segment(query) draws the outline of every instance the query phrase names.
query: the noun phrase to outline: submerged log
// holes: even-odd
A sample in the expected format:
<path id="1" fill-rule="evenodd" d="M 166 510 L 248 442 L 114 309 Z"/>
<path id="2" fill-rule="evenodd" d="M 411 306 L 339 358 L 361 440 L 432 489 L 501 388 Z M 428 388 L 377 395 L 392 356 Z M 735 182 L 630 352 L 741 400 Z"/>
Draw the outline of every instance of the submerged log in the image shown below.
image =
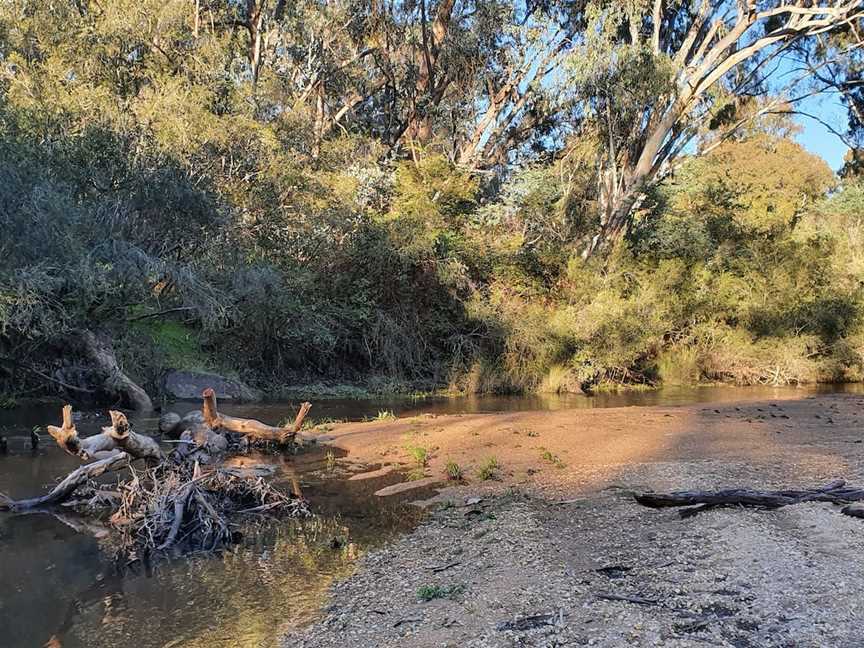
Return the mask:
<path id="1" fill-rule="evenodd" d="M 215 393 L 213 389 L 209 388 L 203 391 L 203 414 L 205 423 L 213 430 L 222 429 L 244 435 L 255 440 L 268 441 L 284 444 L 292 442 L 300 428 L 305 417 L 311 407 L 311 403 L 303 403 L 293 425 L 289 427 L 274 427 L 253 419 L 234 417 L 222 414 L 218 411 Z"/>
<path id="2" fill-rule="evenodd" d="M 111 410 L 112 427 L 104 427 L 102 433 L 84 438 L 79 437 L 72 416 L 72 406 L 67 404 L 62 409 L 62 426 L 47 426 L 47 430 L 61 448 L 70 454 L 77 456 L 85 460 L 102 457 L 107 453 L 126 452 L 134 459 L 148 459 L 159 460 L 163 456 L 158 443 L 150 437 L 136 433 L 130 430 L 127 417 L 121 412 Z"/>
<path id="3" fill-rule="evenodd" d="M 712 508 L 734 506 L 740 506 L 773 509 L 811 501 L 841 504 L 864 501 L 864 489 L 860 488 L 848 487 L 844 480 L 837 480 L 820 487 L 795 490 L 760 491 L 743 488 L 737 488 L 714 491 L 680 491 L 667 494 L 653 493 L 634 494 L 637 503 L 650 508 L 686 507 L 678 512 L 683 519 Z M 841 511 L 849 516 L 864 517 L 864 512 L 860 506 L 848 506 Z"/>
<path id="4" fill-rule="evenodd" d="M 12 500 L 4 496 L 0 496 L 0 510 L 23 511 L 60 504 L 70 498 L 77 489 L 92 480 L 106 473 L 116 471 L 129 466 L 130 456 L 122 451 L 108 457 L 80 467 L 71 473 L 65 478 L 47 494 L 40 497 L 22 500 Z"/>

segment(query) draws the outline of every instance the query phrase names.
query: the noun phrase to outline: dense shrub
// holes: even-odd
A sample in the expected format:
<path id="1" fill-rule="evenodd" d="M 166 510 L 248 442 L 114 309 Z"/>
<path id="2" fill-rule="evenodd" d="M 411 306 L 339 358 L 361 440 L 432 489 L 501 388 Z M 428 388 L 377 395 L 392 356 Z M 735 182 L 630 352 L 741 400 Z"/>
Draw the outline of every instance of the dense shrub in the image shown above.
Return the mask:
<path id="1" fill-rule="evenodd" d="M 368 132 L 336 128 L 327 138 L 314 138 L 315 116 L 304 110 L 287 110 L 280 79 L 267 77 L 252 91 L 229 37 L 215 33 L 190 42 L 185 9 L 146 1 L 159 25 L 137 24 L 142 13 L 112 1 L 110 11 L 81 15 L 72 5 L 33 4 L 27 11 L 0 10 L 0 307 L 1 386 L 37 393 L 43 382 L 8 366 L 60 362 L 65 342 L 80 329 L 107 329 L 127 370 L 152 386 L 166 367 L 213 369 L 238 375 L 269 389 L 301 379 L 411 383 L 470 392 L 569 391 L 597 386 L 722 381 L 742 384 L 858 380 L 864 375 L 862 315 L 864 268 L 864 189 L 851 178 L 838 187 L 829 168 L 790 139 L 757 130 L 685 162 L 642 202 L 634 225 L 617 247 L 587 261 L 580 254 L 599 225 L 598 148 L 589 136 L 528 164 L 476 174 L 452 162 L 433 142 L 399 158 Z M 147 29 L 160 31 L 157 45 Z"/>

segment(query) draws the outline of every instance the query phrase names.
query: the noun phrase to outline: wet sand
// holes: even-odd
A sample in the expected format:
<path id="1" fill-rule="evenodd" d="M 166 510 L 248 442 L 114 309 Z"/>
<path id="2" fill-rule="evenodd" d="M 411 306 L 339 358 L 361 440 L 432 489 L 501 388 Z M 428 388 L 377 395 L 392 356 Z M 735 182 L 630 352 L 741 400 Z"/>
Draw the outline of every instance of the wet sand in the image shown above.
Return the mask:
<path id="1" fill-rule="evenodd" d="M 666 491 L 696 488 L 814 486 L 838 477 L 864 486 L 864 398 L 847 394 L 792 399 L 675 407 L 652 407 L 431 417 L 336 426 L 326 434 L 363 470 L 390 463 L 402 469 L 412 469 L 411 447 L 423 446 L 431 453 L 425 476 L 441 476 L 447 460 L 464 466 L 467 484 L 446 487 L 434 501 L 429 520 L 413 533 L 363 558 L 355 575 L 333 588 L 330 606 L 319 622 L 286 638 L 286 646 L 523 646 L 591 645 L 612 646 L 857 646 L 863 613 L 856 604 L 864 591 L 864 521 L 842 516 L 834 505 L 811 503 L 770 511 L 719 508 L 682 521 L 673 510 L 654 511 L 636 505 L 633 491 Z M 501 464 L 497 480 L 481 481 L 474 472 L 490 456 Z M 420 590 L 437 595 L 431 602 L 421 601 Z"/>

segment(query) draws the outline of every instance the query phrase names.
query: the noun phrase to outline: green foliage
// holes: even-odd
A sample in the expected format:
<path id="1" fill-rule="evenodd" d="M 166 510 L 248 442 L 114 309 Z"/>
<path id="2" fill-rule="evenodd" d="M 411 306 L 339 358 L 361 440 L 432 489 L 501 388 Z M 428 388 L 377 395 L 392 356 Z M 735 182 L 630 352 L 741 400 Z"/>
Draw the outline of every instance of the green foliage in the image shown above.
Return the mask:
<path id="1" fill-rule="evenodd" d="M 493 457 L 489 457 L 481 463 L 477 470 L 477 477 L 482 481 L 486 481 L 494 479 L 497 477 L 500 465 L 497 459 Z"/>
<path id="2" fill-rule="evenodd" d="M 189 6 L 152 1 L 111 0 L 101 4 L 7 2 L 0 9 L 0 232 L 0 282 L 0 353 L 35 364 L 74 363 L 71 343 L 80 329 L 104 329 L 112 334 L 122 365 L 151 387 L 165 368 L 213 369 L 238 375 L 262 386 L 366 382 L 372 390 L 415 384 L 464 392 L 571 392 L 609 387 L 725 381 L 747 384 L 860 379 L 864 370 L 862 315 L 864 264 L 864 187 L 852 171 L 838 188 L 829 169 L 788 137 L 788 124 L 766 118 L 707 154 L 687 160 L 642 203 L 626 239 L 606 256 L 584 261 L 580 253 L 600 225 L 597 169 L 605 168 L 608 141 L 626 145 L 649 104 L 669 89 L 674 72 L 668 59 L 625 37 L 634 7 L 591 4 L 578 21 L 585 31 L 567 72 L 578 102 L 578 136 L 558 151 L 562 137 L 541 93 L 529 105 L 534 130 L 508 148 L 479 172 L 459 162 L 442 137 L 410 137 L 391 148 L 391 137 L 410 111 L 428 112 L 432 133 L 464 136 L 503 62 L 546 33 L 502 30 L 508 7 L 489 5 L 457 21 L 441 61 L 459 94 L 434 105 L 416 93 L 414 71 L 393 67 L 386 91 L 349 111 L 323 135 L 314 109 L 280 70 L 305 67 L 305 34 L 346 22 L 352 7 L 299 3 L 268 26 L 272 60 L 253 81 L 242 32 L 215 26 L 243 21 L 243 6 L 212 6 L 212 25 L 193 34 Z M 345 67 L 360 41 L 377 42 L 380 28 L 400 47 L 414 48 L 409 16 L 392 25 L 358 24 L 351 36 L 335 34 L 321 63 L 327 115 L 333 116 L 341 98 L 369 85 L 367 60 Z M 45 390 L 34 374 L 5 370 L 0 375 L 3 392 Z M 720 95 L 710 118 L 715 127 L 736 120 L 744 107 Z"/>
<path id="3" fill-rule="evenodd" d="M 409 445 L 405 448 L 409 455 L 418 467 L 421 468 L 427 466 L 429 458 L 429 450 L 423 446 Z"/>
<path id="4" fill-rule="evenodd" d="M 149 338 L 149 342 L 156 351 L 162 355 L 159 361 L 159 365 L 171 368 L 189 370 L 204 370 L 212 367 L 212 363 L 208 360 L 206 352 L 202 350 L 198 331 L 191 327 L 176 321 L 160 321 L 156 319 L 137 320 L 130 324 L 129 331 L 130 335 L 145 335 Z"/>
<path id="5" fill-rule="evenodd" d="M 566 468 L 566 465 L 561 458 L 550 451 L 545 449 L 544 448 L 541 454 L 541 459 L 551 464 L 560 469 Z"/>
<path id="6" fill-rule="evenodd" d="M 454 599 L 464 591 L 465 587 L 462 585 L 452 585 L 446 586 L 430 585 L 418 587 L 417 596 L 421 601 L 428 602 L 437 599 Z"/>
<path id="7" fill-rule="evenodd" d="M 335 455 L 331 449 L 328 449 L 325 454 L 325 465 L 327 470 L 331 471 L 335 468 L 337 461 Z"/>
<path id="8" fill-rule="evenodd" d="M 464 478 L 464 470 L 459 464 L 452 460 L 448 460 L 445 466 L 445 474 L 450 481 L 462 481 Z"/>

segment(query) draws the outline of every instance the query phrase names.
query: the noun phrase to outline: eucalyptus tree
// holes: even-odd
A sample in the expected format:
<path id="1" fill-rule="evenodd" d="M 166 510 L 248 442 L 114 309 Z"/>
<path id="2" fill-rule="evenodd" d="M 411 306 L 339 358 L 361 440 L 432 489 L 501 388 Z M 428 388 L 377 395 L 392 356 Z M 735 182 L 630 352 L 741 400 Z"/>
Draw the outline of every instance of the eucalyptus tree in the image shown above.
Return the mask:
<path id="1" fill-rule="evenodd" d="M 601 144 L 597 175 L 600 229 L 583 250 L 588 256 L 621 236 L 652 184 L 664 176 L 684 153 L 710 150 L 753 119 L 776 111 L 793 110 L 796 104 L 826 88 L 817 71 L 850 56 L 862 45 L 857 26 L 864 14 L 862 0 L 630 0 L 626 2 L 596 2 L 589 7 L 590 22 L 578 47 L 573 49 L 571 81 L 587 121 L 584 132 L 591 128 Z M 844 42 L 829 41 L 824 38 L 841 31 L 850 34 Z"/>

